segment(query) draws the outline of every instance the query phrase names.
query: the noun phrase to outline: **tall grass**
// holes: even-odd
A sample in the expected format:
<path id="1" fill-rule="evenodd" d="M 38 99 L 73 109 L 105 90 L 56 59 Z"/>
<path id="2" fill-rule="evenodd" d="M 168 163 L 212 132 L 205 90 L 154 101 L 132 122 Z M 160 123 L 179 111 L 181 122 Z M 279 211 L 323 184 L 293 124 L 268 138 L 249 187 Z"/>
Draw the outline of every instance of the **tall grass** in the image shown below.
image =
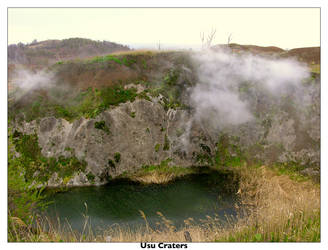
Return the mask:
<path id="1" fill-rule="evenodd" d="M 242 202 L 241 206 L 235 206 L 238 213 L 236 218 L 227 218 L 227 222 L 223 223 L 216 217 L 209 216 L 199 224 L 191 218 L 186 219 L 184 227 L 177 229 L 172 222 L 158 211 L 158 216 L 162 219 L 155 229 L 150 227 L 147 219 L 147 215 L 140 211 L 145 224 L 136 229 L 125 227 L 115 224 L 105 230 L 100 234 L 95 235 L 92 230 L 86 215 L 83 233 L 74 232 L 68 223 L 63 227 L 59 220 L 54 222 L 46 218 L 38 218 L 36 226 L 28 226 L 20 222 L 19 218 L 9 217 L 8 241 L 41 241 L 90 242 L 147 242 L 181 242 L 186 241 L 185 235 L 187 230 L 193 242 L 233 241 L 238 242 L 284 242 L 288 241 L 303 242 L 320 242 L 320 187 L 310 180 L 298 181 L 292 179 L 286 175 L 282 175 L 264 166 L 260 168 L 250 167 L 239 167 L 233 169 L 240 180 L 238 194 Z"/>
<path id="2" fill-rule="evenodd" d="M 240 188 L 238 192 L 243 202 L 250 210 L 250 215 L 240 220 L 215 238 L 216 241 L 235 241 L 239 242 L 248 241 L 298 241 L 296 242 L 320 241 L 320 189 L 319 185 L 314 183 L 310 180 L 304 181 L 298 181 L 292 180 L 288 175 L 280 175 L 264 166 L 256 169 L 242 169 L 241 172 Z"/>

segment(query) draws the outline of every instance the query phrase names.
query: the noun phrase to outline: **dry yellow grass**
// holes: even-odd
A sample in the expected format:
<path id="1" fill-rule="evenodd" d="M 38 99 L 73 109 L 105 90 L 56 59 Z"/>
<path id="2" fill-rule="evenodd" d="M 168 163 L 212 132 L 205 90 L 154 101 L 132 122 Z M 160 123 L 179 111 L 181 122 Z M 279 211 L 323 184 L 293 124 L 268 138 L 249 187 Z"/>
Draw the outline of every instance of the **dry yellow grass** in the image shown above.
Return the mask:
<path id="1" fill-rule="evenodd" d="M 242 169 L 239 193 L 244 204 L 250 206 L 250 216 L 240 220 L 232 227 L 228 230 L 226 230 L 216 239 L 224 241 L 228 240 L 232 238 L 236 241 L 246 241 L 253 240 L 252 237 L 256 237 L 258 241 L 316 241 L 320 240 L 320 186 L 309 181 L 298 182 L 291 180 L 287 175 L 280 175 L 264 166 L 259 169 Z"/>
<path id="2" fill-rule="evenodd" d="M 163 162 L 159 165 L 149 166 L 145 166 L 145 168 L 143 168 L 127 176 L 131 180 L 145 184 L 149 184 L 153 183 L 158 184 L 162 184 L 166 183 L 175 179 L 186 175 L 195 173 L 195 170 L 193 168 L 183 167 L 172 166 L 168 166 L 168 163 Z"/>
<path id="3" fill-rule="evenodd" d="M 320 64 L 311 64 L 309 67 L 309 68 L 311 72 L 320 74 Z"/>
<path id="4" fill-rule="evenodd" d="M 151 172 L 145 173 L 139 175 L 133 176 L 130 179 L 134 181 L 146 184 L 152 184 L 150 183 L 159 184 L 163 184 L 182 176 L 186 174 L 182 173 L 178 174 L 175 173 L 169 172 L 160 172 L 155 171 Z"/>

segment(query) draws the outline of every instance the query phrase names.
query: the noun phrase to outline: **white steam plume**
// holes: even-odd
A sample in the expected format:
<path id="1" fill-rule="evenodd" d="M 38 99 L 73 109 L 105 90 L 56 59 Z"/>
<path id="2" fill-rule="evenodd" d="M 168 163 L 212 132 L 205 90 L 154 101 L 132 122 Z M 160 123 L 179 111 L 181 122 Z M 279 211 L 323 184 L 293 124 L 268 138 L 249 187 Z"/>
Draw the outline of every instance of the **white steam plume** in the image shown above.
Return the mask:
<path id="1" fill-rule="evenodd" d="M 251 83 L 258 88 L 266 91 L 272 96 L 277 98 L 300 85 L 303 79 L 309 77 L 309 73 L 306 67 L 298 62 L 290 59 L 267 58 L 250 54 L 244 55 L 233 54 L 229 51 L 202 51 L 193 55 L 193 59 L 197 62 L 198 68 L 197 74 L 199 82 L 191 91 L 190 100 L 192 105 L 195 109 L 195 114 L 194 119 L 203 123 L 209 123 L 214 128 L 220 128 L 231 125 L 238 125 L 252 120 L 253 116 L 251 111 L 250 104 L 247 100 L 240 98 L 239 88 L 241 84 L 247 82 Z"/>
<path id="2" fill-rule="evenodd" d="M 52 87 L 52 83 L 54 79 L 54 74 L 43 71 L 39 71 L 35 73 L 30 71 L 25 70 L 21 70 L 17 72 L 16 76 L 15 85 L 24 91 L 29 91 L 37 89 L 45 89 L 51 87 Z"/>

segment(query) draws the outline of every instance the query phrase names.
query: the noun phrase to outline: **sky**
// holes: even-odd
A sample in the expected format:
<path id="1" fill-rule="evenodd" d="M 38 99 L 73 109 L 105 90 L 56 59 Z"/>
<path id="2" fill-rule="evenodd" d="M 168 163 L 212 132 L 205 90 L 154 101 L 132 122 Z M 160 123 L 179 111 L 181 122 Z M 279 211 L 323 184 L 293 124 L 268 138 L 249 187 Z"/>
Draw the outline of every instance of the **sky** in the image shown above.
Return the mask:
<path id="1" fill-rule="evenodd" d="M 50 39 L 64 39 L 74 37 L 88 38 L 95 40 L 105 40 L 120 43 L 134 47 L 157 47 L 159 43 L 164 47 L 178 47 L 193 48 L 201 45 L 200 33 L 209 35 L 213 30 L 217 30 L 212 45 L 226 43 L 230 34 L 232 43 L 266 46 L 276 46 L 287 49 L 302 47 L 320 46 L 320 8 L 315 8 L 8 8 L 8 44 L 19 43 L 30 43 L 35 39 L 39 41 Z"/>

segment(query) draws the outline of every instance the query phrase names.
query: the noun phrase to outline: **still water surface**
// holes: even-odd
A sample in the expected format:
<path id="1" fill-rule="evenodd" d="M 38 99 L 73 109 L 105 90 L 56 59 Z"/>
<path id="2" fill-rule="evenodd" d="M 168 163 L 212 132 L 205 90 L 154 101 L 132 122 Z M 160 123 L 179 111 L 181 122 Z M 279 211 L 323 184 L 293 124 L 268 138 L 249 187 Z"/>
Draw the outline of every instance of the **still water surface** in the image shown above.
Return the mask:
<path id="1" fill-rule="evenodd" d="M 97 187 L 77 187 L 69 189 L 69 191 L 50 195 L 49 200 L 53 202 L 48 208 L 46 212 L 50 218 L 54 218 L 58 217 L 64 222 L 68 221 L 74 230 L 82 230 L 85 219 L 83 215 L 87 215 L 93 229 L 101 230 L 117 223 L 122 226 L 128 226 L 131 228 L 145 224 L 140 214 L 140 209 L 144 212 L 151 227 L 156 227 L 156 222 L 162 221 L 157 213 L 161 212 L 166 218 L 172 221 L 177 228 L 183 225 L 184 220 L 191 217 L 196 221 L 200 221 L 200 219 L 206 219 L 206 215 L 216 216 L 224 221 L 226 215 L 235 215 L 234 205 L 237 201 L 236 196 L 224 190 L 222 176 L 211 173 L 204 174 L 190 175 L 166 184 L 157 184 L 145 185 L 127 180 L 123 179 L 113 181 L 106 185 Z"/>

